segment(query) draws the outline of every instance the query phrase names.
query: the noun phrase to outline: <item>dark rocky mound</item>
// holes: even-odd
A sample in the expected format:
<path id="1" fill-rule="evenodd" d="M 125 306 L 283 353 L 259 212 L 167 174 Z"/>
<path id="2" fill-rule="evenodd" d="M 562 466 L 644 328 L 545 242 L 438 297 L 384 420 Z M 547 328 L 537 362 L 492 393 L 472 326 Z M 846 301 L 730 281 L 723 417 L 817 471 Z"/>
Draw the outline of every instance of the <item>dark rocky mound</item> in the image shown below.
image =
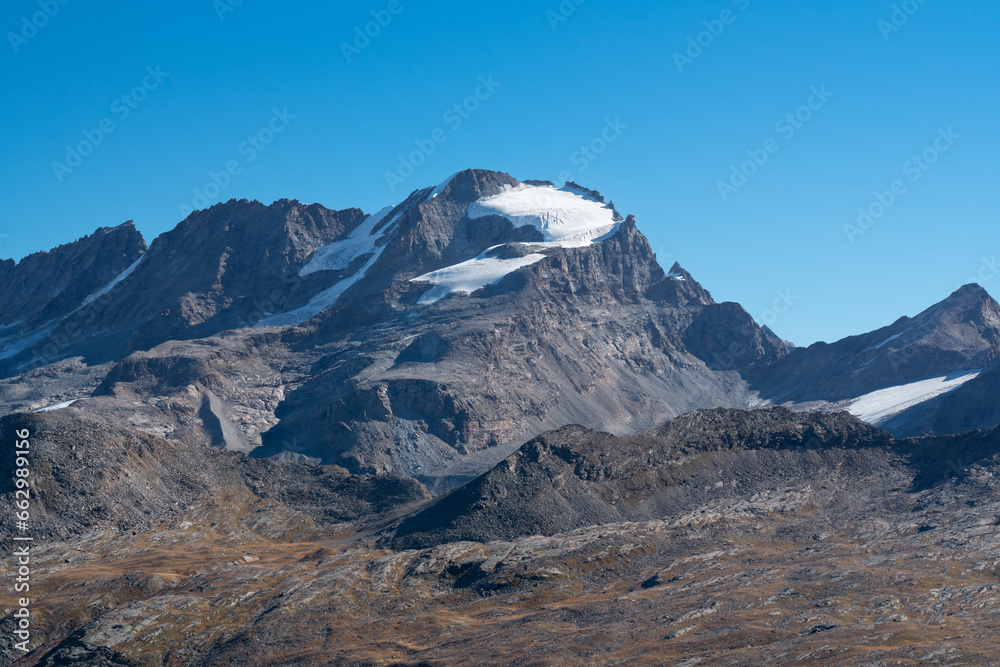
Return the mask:
<path id="1" fill-rule="evenodd" d="M 894 450 L 895 441 L 890 435 L 847 414 L 794 413 L 781 407 L 763 410 L 745 411 L 724 409 L 695 411 L 644 433 L 622 438 L 572 425 L 539 436 L 485 474 L 403 521 L 388 540 L 396 547 L 422 547 L 460 540 L 510 539 L 531 534 L 552 534 L 594 524 L 675 517 L 713 500 L 747 498 L 760 491 L 814 480 L 841 479 L 845 485 L 858 484 L 905 464 L 905 455 Z"/>

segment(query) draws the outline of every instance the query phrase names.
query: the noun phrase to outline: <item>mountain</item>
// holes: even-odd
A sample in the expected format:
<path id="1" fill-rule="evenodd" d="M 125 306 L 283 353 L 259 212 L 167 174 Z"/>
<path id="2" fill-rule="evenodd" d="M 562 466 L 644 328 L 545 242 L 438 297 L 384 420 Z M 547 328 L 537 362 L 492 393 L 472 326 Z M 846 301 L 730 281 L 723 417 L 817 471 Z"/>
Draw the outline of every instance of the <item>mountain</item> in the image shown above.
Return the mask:
<path id="1" fill-rule="evenodd" d="M 679 263 L 664 272 L 632 216 L 624 217 L 595 190 L 517 179 L 499 172 L 467 170 L 373 215 L 282 200 L 270 205 L 234 200 L 196 213 L 153 241 L 140 260 L 121 269 L 110 288 L 90 293 L 65 319 L 47 322 L 32 347 L 8 349 L 0 400 L 9 412 L 81 400 L 77 407 L 118 417 L 156 435 L 290 460 L 342 465 L 355 472 L 404 474 L 445 490 L 488 469 L 533 435 L 570 423 L 625 434 L 699 407 L 749 407 L 755 399 L 747 384 L 788 352 L 787 344 L 763 329 L 737 304 L 719 304 Z"/>
<path id="2" fill-rule="evenodd" d="M 773 364 L 765 377 L 757 378 L 753 386 L 765 400 L 813 409 L 845 409 L 873 423 L 883 425 L 898 435 L 953 433 L 1000 424 L 1000 410 L 990 398 L 997 381 L 997 366 L 1000 361 L 1000 306 L 979 284 L 965 286 L 913 318 L 903 317 L 888 326 L 866 334 L 849 337 L 831 344 L 817 343 L 807 348 L 796 349 Z"/>
<path id="3" fill-rule="evenodd" d="M 664 272 L 633 216 L 623 216 L 598 192 L 570 182 L 563 187 L 486 170 L 466 170 L 372 215 L 282 199 L 271 205 L 237 199 L 196 212 L 147 246 L 131 224 L 104 230 L 66 246 L 0 266 L 15 287 L 0 305 L 0 413 L 68 405 L 126 421 L 155 436 L 301 463 L 338 465 L 356 473 L 416 476 L 438 495 L 487 471 L 538 434 L 569 424 L 620 435 L 640 432 L 674 416 L 702 408 L 746 408 L 769 403 L 805 410 L 849 411 L 900 436 L 951 433 L 1000 423 L 1000 413 L 991 403 L 1000 339 L 1000 309 L 981 287 L 968 285 L 928 311 L 868 334 L 799 350 L 759 324 L 737 303 L 718 303 L 678 262 Z"/>
<path id="4" fill-rule="evenodd" d="M 147 245 L 129 223 L 45 253 L 0 265 L 7 292 L 0 302 L 0 416 L 0 433 L 26 433 L 30 447 L 0 453 L 1 501 L 19 503 L 16 470 L 29 460 L 28 525 L 0 524 L 7 539 L 31 533 L 31 653 L 21 658 L 13 608 L 0 619 L 0 665 L 301 664 L 383 665 L 510 664 L 920 664 L 940 658 L 952 664 L 988 664 L 999 660 L 994 632 L 1000 535 L 1000 419 L 994 399 L 999 380 L 997 305 L 981 288 L 967 286 L 924 313 L 863 336 L 799 350 L 755 322 L 738 303 L 718 303 L 679 263 L 663 271 L 633 216 L 624 216 L 597 191 L 469 169 L 372 215 L 282 199 L 270 205 L 234 200 L 195 213 Z"/>
<path id="5" fill-rule="evenodd" d="M 294 306 L 305 302 L 304 296 L 329 286 L 322 276 L 299 277 L 298 270 L 315 249 L 350 233 L 365 217 L 359 209 L 334 212 L 317 205 L 305 205 L 282 199 L 268 207 L 256 202 L 234 200 L 206 211 L 194 212 L 177 227 L 154 240 L 147 251 L 138 233 L 129 225 L 113 235 L 142 248 L 126 253 L 127 264 L 105 253 L 90 258 L 93 236 L 52 252 L 51 264 L 62 263 L 59 254 L 87 254 L 100 280 L 89 280 L 59 295 L 74 308 L 40 324 L 46 335 L 31 346 L 15 345 L 0 354 L 7 359 L 7 372 L 16 372 L 28 364 L 36 367 L 63 358 L 81 356 L 90 364 L 115 361 L 132 351 L 149 348 L 166 341 L 196 339 L 250 324 L 262 318 L 262 310 Z M 44 265 L 35 271 L 46 280 Z"/>

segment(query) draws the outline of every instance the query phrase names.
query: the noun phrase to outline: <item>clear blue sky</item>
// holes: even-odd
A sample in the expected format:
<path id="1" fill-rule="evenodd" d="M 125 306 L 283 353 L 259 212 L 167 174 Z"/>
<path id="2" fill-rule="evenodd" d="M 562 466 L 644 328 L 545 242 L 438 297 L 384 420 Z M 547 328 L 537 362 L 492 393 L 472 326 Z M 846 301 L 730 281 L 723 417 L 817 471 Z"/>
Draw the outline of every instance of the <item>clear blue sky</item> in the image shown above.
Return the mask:
<path id="1" fill-rule="evenodd" d="M 827 2 L 720 0 L 689 3 L 587 1 L 560 15 L 560 2 L 448 3 L 407 0 L 360 2 L 199 1 L 163 3 L 8 0 L 0 12 L 3 109 L 0 220 L 0 256 L 17 258 L 132 218 L 148 240 L 175 225 L 200 191 L 232 161 L 239 171 L 212 201 L 244 197 L 269 202 L 282 197 L 372 212 L 465 167 L 497 168 L 522 179 L 569 177 L 608 195 L 623 213 L 633 213 L 666 267 L 677 259 L 720 300 L 735 300 L 798 345 L 867 331 L 936 302 L 980 273 L 984 287 L 1000 296 L 1000 268 L 983 261 L 1000 255 L 998 218 L 1000 5 L 992 1 L 908 0 L 912 14 L 894 30 L 892 0 Z M 393 193 L 384 174 L 440 128 L 434 152 Z M 900 196 L 850 242 L 845 227 L 897 180 Z M 749 155 L 767 153 L 768 161 L 723 201 L 719 187 Z M 392 20 L 359 52 L 343 53 L 375 11 Z M 609 118 L 627 126 L 606 134 L 617 139 L 591 161 L 576 151 L 602 136 Z M 954 134 L 934 164 L 908 165 L 950 128 Z M 272 121 L 279 131 L 258 149 L 242 143 L 271 124 L 275 108 L 295 117 Z M 65 148 L 87 141 L 84 131 L 101 142 L 73 168 Z M 484 100 L 466 118 L 445 112 L 478 90 Z M 786 114 L 798 112 L 808 121 L 776 125 Z M 500 84 L 491 94 L 478 80 L 491 77 Z M 698 37 L 705 47 L 677 60 Z M 812 86 L 833 94 L 810 99 Z"/>

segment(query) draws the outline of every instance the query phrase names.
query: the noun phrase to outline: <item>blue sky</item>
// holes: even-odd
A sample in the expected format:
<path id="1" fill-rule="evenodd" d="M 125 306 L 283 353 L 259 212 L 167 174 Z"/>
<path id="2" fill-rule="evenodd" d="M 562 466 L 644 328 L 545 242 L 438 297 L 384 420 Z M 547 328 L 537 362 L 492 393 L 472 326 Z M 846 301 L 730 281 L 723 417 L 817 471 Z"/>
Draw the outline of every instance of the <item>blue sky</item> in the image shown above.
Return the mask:
<path id="1" fill-rule="evenodd" d="M 617 3 L 609 0 L 472 3 L 394 2 L 284 3 L 262 0 L 155 3 L 9 0 L 0 11 L 3 109 L 0 137 L 7 159 L 0 163 L 0 256 L 16 258 L 131 219 L 149 240 L 178 223 L 187 207 L 243 196 L 267 202 L 284 197 L 373 212 L 467 167 L 498 169 L 523 179 L 575 180 L 612 198 L 622 213 L 633 213 L 665 266 L 679 260 L 719 300 L 737 301 L 783 336 L 801 345 L 863 332 L 917 312 L 974 279 L 1000 296 L 998 204 L 1000 5 L 989 1 L 849 0 L 837 3 L 747 0 Z M 427 154 L 410 176 L 399 160 L 420 148 Z M 408 177 L 390 187 L 386 172 Z M 82 142 L 85 155 L 67 154 Z"/>

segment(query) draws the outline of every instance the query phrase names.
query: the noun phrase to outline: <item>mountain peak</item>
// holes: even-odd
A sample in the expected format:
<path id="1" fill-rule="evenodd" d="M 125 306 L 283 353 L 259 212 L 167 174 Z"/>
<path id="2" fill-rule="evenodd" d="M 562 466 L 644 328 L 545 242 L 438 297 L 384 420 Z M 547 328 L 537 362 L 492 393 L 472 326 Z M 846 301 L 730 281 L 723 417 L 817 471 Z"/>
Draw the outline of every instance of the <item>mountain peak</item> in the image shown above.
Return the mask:
<path id="1" fill-rule="evenodd" d="M 982 286 L 977 283 L 970 283 L 959 288 L 943 300 L 922 312 L 909 322 L 922 326 L 933 320 L 937 320 L 939 326 L 948 326 L 948 322 L 970 322 L 982 328 L 994 329 L 1000 336 L 1000 306 Z"/>
<path id="2" fill-rule="evenodd" d="M 454 174 L 432 190 L 431 198 L 442 196 L 449 197 L 457 203 L 470 203 L 479 199 L 497 194 L 507 187 L 513 187 L 519 185 L 519 181 L 506 173 L 482 169 L 467 169 Z"/>
<path id="3" fill-rule="evenodd" d="M 962 286 L 946 298 L 942 303 L 947 304 L 967 305 L 972 304 L 995 304 L 996 302 L 983 286 L 978 283 L 971 283 Z"/>

